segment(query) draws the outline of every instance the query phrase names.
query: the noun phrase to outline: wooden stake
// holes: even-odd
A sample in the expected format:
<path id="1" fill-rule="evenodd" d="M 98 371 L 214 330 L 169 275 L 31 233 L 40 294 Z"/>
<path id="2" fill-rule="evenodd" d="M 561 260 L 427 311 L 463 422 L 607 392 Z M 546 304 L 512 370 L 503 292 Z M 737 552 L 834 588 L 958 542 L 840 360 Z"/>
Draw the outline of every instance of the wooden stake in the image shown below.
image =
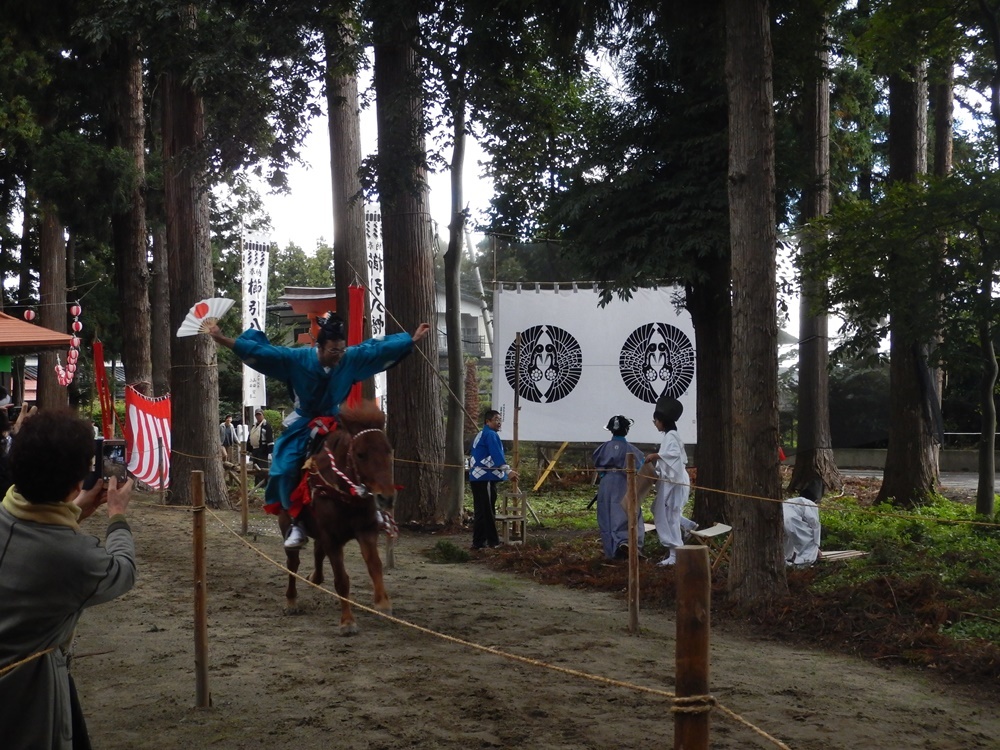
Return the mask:
<path id="1" fill-rule="evenodd" d="M 244 446 L 241 444 L 239 448 L 240 470 L 240 490 L 241 512 L 241 530 L 244 537 L 248 532 L 248 491 L 247 456 Z"/>
<path id="2" fill-rule="evenodd" d="M 674 750 L 709 750 L 709 718 L 711 703 L 709 692 L 709 654 L 711 582 L 708 551 L 704 546 L 685 545 L 677 548 L 675 570 L 678 595 L 676 637 L 676 688 Z"/>
<path id="3" fill-rule="evenodd" d="M 627 489 L 625 500 L 626 511 L 628 515 L 628 574 L 629 632 L 633 634 L 639 634 L 639 575 L 638 566 L 639 558 L 638 541 L 636 487 L 635 474 L 635 457 L 630 451 L 626 457 Z"/>
<path id="4" fill-rule="evenodd" d="M 165 504 L 165 488 L 164 457 L 163 441 L 162 437 L 157 437 L 158 447 L 158 476 L 159 480 L 160 504 Z"/>
<path id="5" fill-rule="evenodd" d="M 196 707 L 205 708 L 212 706 L 208 685 L 208 650 L 205 540 L 204 471 L 192 471 L 191 477 L 193 516 L 194 602 L 195 663 L 196 685 Z"/>

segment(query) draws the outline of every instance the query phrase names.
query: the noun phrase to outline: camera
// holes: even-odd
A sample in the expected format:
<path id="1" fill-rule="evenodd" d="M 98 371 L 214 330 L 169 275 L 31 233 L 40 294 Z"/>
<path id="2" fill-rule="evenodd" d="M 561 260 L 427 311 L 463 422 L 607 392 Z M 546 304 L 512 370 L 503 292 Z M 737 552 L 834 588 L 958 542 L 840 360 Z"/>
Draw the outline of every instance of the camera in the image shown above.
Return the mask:
<path id="1" fill-rule="evenodd" d="M 120 439 L 113 439 L 95 438 L 94 445 L 94 463 L 90 474 L 84 481 L 83 488 L 89 491 L 102 477 L 105 481 L 113 476 L 117 478 L 119 486 L 126 481 L 128 475 L 126 457 L 125 441 Z"/>

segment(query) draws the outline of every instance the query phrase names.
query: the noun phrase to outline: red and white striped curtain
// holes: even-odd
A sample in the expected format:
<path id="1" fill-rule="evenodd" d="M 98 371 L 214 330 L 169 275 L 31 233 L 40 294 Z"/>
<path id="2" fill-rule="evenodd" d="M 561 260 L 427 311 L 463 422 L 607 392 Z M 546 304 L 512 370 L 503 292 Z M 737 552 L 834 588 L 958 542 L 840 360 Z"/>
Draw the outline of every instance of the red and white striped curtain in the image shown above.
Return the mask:
<path id="1" fill-rule="evenodd" d="M 154 399 L 147 397 L 127 385 L 125 395 L 126 419 L 123 428 L 126 445 L 127 468 L 132 476 L 153 489 L 169 487 L 170 448 L 171 444 L 171 418 L 170 395 Z"/>

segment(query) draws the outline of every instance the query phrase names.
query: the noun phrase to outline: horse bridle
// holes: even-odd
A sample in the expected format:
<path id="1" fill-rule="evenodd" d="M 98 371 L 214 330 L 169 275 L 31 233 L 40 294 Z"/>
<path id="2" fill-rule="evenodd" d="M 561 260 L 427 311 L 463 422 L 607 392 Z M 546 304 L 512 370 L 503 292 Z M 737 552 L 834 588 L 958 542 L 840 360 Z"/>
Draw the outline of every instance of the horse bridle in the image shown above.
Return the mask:
<path id="1" fill-rule="evenodd" d="M 332 472 L 347 485 L 351 496 L 363 499 L 370 497 L 372 494 L 364 484 L 356 484 L 338 467 L 334 455 L 324 441 L 324 450 L 327 456 Z M 350 436 L 351 444 L 348 450 L 348 459 L 353 465 L 353 442 L 362 435 L 373 432 L 383 433 L 384 431 L 378 428 L 368 428 Z M 318 475 L 325 485 L 331 489 L 339 491 L 339 489 L 327 479 L 319 468 L 315 467 L 314 474 Z"/>

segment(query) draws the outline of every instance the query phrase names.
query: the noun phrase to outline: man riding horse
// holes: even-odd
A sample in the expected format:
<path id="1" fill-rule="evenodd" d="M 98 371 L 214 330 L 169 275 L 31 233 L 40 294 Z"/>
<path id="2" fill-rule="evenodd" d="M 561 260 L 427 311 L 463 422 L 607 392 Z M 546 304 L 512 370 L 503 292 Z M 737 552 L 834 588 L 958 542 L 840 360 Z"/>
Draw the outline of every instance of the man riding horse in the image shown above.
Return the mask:
<path id="1" fill-rule="evenodd" d="M 294 395 L 295 408 L 284 420 L 285 430 L 275 442 L 265 497 L 265 511 L 274 514 L 291 508 L 291 496 L 300 480 L 300 472 L 310 439 L 310 422 L 317 416 L 335 416 L 346 399 L 353 385 L 395 365 L 411 352 L 414 344 L 429 334 L 430 326 L 421 322 L 412 335 L 404 332 L 366 341 L 347 348 L 345 324 L 339 317 L 328 314 L 326 318 L 318 319 L 319 331 L 315 348 L 273 346 L 262 331 L 248 328 L 235 340 L 223 335 L 217 324 L 211 327 L 209 334 L 219 344 L 233 350 L 246 365 L 259 372 L 287 383 Z M 299 548 L 308 540 L 305 530 L 293 519 L 284 541 L 285 548 Z"/>

